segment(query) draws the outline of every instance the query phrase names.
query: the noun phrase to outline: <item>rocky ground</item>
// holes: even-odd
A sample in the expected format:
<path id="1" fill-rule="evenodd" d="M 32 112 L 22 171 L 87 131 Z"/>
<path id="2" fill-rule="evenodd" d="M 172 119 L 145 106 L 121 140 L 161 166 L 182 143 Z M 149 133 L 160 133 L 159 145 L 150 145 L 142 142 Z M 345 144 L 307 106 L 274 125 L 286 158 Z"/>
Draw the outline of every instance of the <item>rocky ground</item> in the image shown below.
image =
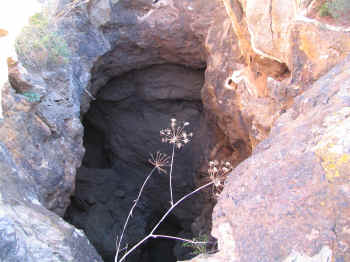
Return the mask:
<path id="1" fill-rule="evenodd" d="M 181 160 L 181 194 L 207 181 L 205 176 L 208 159 L 229 160 L 236 167 L 229 177 L 214 209 L 211 227 L 211 210 L 215 201 L 207 194 L 201 198 L 208 202 L 192 212 L 186 226 L 196 233 L 203 228 L 210 229 L 218 241 L 218 253 L 192 259 L 192 261 L 349 261 L 349 195 L 350 145 L 348 140 L 350 43 L 350 31 L 346 4 L 338 15 L 321 15 L 320 10 L 325 1 L 284 1 L 250 0 L 180 1 L 166 0 L 152 1 L 108 0 L 73 2 L 66 0 L 50 1 L 49 14 L 55 22 L 52 27 L 66 44 L 60 47 L 69 49 L 69 59 L 48 60 L 49 52 L 33 52 L 17 60 L 8 59 L 9 80 L 2 88 L 3 119 L 0 125 L 1 156 L 0 195 L 0 236 L 0 261 L 102 261 L 84 234 L 62 219 L 74 196 L 69 219 L 90 237 L 95 225 L 96 214 L 107 214 L 99 217 L 107 228 L 116 221 L 108 218 L 111 207 L 101 191 L 113 191 L 120 206 L 122 210 L 135 192 L 135 187 L 128 189 L 130 183 L 139 184 L 144 176 L 136 171 L 129 182 L 120 175 L 101 184 L 93 178 L 97 173 L 101 179 L 126 172 L 115 172 L 115 164 L 122 161 L 127 167 L 140 165 L 142 156 L 148 152 L 144 145 L 154 148 L 155 131 L 173 115 L 192 120 L 197 136 L 192 152 Z M 113 258 L 113 237 L 109 231 L 104 244 L 100 241 L 105 235 L 98 232 L 91 239 L 98 250 L 106 248 Z M 174 220 L 181 228 L 186 216 L 179 211 Z M 130 130 L 140 130 L 142 135 L 124 136 Z M 148 193 L 149 205 L 153 206 L 156 201 Z M 86 157 L 76 179 L 77 170 L 81 164 L 86 149 Z M 160 183 L 155 190 L 161 190 L 166 183 Z M 89 195 L 89 186 L 97 188 Z M 81 207 L 84 211 L 77 214 L 76 207 Z M 141 226 L 138 235 L 148 226 Z M 104 144 L 96 147 L 96 140 Z M 151 122 L 156 117 L 157 126 Z M 187 173 L 193 174 L 184 180 Z M 87 188 L 80 187 L 86 182 Z"/>

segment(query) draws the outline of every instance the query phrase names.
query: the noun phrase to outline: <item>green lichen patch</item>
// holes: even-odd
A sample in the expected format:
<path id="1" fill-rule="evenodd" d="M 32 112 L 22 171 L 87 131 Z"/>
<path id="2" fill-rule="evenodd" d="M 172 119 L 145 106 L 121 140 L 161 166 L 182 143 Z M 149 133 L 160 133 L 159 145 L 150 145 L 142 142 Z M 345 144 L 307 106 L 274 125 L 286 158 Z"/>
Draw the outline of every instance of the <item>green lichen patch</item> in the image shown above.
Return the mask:
<path id="1" fill-rule="evenodd" d="M 33 103 L 35 102 L 39 102 L 40 100 L 40 95 L 34 92 L 26 92 L 22 94 L 24 95 L 22 96 L 25 96 L 28 101 Z"/>

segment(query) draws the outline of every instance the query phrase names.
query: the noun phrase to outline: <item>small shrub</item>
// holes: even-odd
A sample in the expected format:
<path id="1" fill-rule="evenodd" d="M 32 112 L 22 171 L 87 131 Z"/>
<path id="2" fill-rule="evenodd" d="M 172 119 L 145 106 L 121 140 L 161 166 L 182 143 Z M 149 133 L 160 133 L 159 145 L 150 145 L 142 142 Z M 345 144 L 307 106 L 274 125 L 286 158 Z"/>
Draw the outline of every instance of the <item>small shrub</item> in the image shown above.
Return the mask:
<path id="1" fill-rule="evenodd" d="M 190 247 L 192 250 L 191 254 L 196 255 L 202 254 L 206 254 L 207 252 L 207 245 L 209 241 L 209 239 L 208 235 L 200 235 L 199 237 L 193 238 L 193 242 L 183 242 L 183 247 Z"/>
<path id="2" fill-rule="evenodd" d="M 326 2 L 322 4 L 319 10 L 319 15 L 323 17 L 327 16 L 331 16 L 331 14 L 329 8 L 329 2 Z"/>
<path id="3" fill-rule="evenodd" d="M 52 68 L 58 65 L 64 64 L 69 61 L 70 51 L 68 46 L 63 37 L 58 34 L 55 30 L 45 12 L 37 13 L 30 18 L 29 25 L 23 28 L 21 33 L 17 38 L 15 44 L 16 51 L 25 66 L 36 69 L 39 69 L 43 67 Z"/>

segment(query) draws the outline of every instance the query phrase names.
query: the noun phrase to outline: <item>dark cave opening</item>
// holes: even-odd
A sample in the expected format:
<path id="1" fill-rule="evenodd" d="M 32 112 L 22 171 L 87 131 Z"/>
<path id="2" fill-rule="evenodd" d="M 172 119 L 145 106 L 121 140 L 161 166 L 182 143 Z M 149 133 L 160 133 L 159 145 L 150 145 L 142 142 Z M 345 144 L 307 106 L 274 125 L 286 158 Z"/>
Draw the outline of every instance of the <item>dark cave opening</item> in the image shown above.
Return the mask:
<path id="1" fill-rule="evenodd" d="M 161 238 L 157 238 L 155 239 L 149 239 L 142 249 L 141 261 L 163 262 L 165 260 L 169 262 L 177 262 L 177 257 L 174 253 L 174 249 L 177 243 L 174 240 Z M 183 229 L 180 222 L 178 220 L 174 215 L 170 215 L 166 220 L 164 224 L 161 224 L 156 233 L 162 235 L 175 236 L 179 234 Z M 155 212 L 152 216 L 147 227 L 147 231 L 152 230 L 153 226 L 158 222 L 164 212 Z"/>
<path id="2" fill-rule="evenodd" d="M 79 229 L 83 229 L 89 239 L 106 262 L 114 262 L 116 238 L 145 178 L 152 167 L 148 162 L 149 154 L 158 151 L 171 154 L 171 145 L 161 143 L 160 130 L 169 126 L 171 117 L 191 123 L 188 131 L 195 132 L 194 139 L 180 150 L 176 150 L 173 176 L 174 196 L 176 200 L 194 189 L 200 163 L 203 159 L 202 146 L 209 140 L 208 129 L 204 117 L 200 94 L 204 81 L 204 71 L 171 64 L 164 64 L 133 71 L 110 80 L 98 93 L 96 101 L 92 102 L 89 110 L 83 117 L 85 155 L 81 167 L 77 173 L 75 193 L 64 218 Z M 145 236 L 159 217 L 169 208 L 169 181 L 166 174 L 154 174 L 147 185 L 128 225 L 123 245 L 130 247 Z M 208 203 L 202 193 L 188 200 L 175 210 L 158 229 L 156 233 L 189 238 L 193 238 L 193 223 Z M 190 257 L 190 250 L 173 240 L 163 239 L 150 239 L 128 257 L 127 262 L 175 261 Z M 206 221 L 207 225 L 201 225 L 209 230 L 211 221 Z"/>

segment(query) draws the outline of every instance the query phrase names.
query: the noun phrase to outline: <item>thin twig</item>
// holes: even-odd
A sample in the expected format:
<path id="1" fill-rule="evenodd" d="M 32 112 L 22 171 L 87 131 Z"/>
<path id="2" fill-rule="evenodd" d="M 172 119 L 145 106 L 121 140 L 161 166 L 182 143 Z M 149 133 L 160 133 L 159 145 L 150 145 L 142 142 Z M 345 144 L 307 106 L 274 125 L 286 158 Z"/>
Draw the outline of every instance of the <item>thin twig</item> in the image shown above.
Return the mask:
<path id="1" fill-rule="evenodd" d="M 85 88 L 82 89 L 88 94 L 88 95 L 92 100 L 96 100 L 96 98 Z"/>
<path id="2" fill-rule="evenodd" d="M 137 204 L 139 200 L 145 186 L 151 176 L 156 169 L 156 167 L 154 167 L 150 172 L 146 178 L 140 190 L 136 199 L 135 201 L 134 199 L 134 203 L 130 210 L 130 211 L 124 224 L 122 232 L 120 236 L 119 241 L 117 245 L 117 249 L 115 258 L 115 262 L 118 262 L 118 257 L 120 250 L 121 243 L 129 220 L 132 215 L 133 211 Z"/>
<path id="3" fill-rule="evenodd" d="M 183 201 L 194 194 L 203 189 L 213 184 L 215 182 L 210 182 L 206 184 L 189 193 L 184 196 L 169 208 L 169 209 L 158 222 L 154 227 L 149 234 L 137 243 L 127 252 L 123 255 L 119 261 L 117 259 L 117 255 L 115 261 L 116 262 L 120 262 L 124 261 L 127 256 L 134 250 L 145 242 L 145 241 L 154 236 L 153 234 L 155 231 L 170 213 L 171 213 L 173 209 Z"/>
<path id="4" fill-rule="evenodd" d="M 170 208 L 163 216 L 160 220 L 155 226 L 152 230 L 150 234 L 151 236 L 159 226 L 164 220 L 171 212 L 172 210 L 184 200 L 190 196 L 201 190 L 206 187 L 214 183 L 215 182 L 210 182 L 200 187 L 184 196 L 173 205 Z"/>
<path id="5" fill-rule="evenodd" d="M 199 241 L 195 241 L 191 240 L 178 237 L 165 235 L 160 235 L 156 234 L 158 235 L 151 235 L 152 238 L 161 238 L 172 239 L 181 241 L 190 243 L 195 244 L 207 244 L 208 242 Z"/>
<path id="6" fill-rule="evenodd" d="M 149 238 L 150 238 L 151 235 L 149 234 L 132 247 L 129 251 L 125 253 L 119 261 L 117 259 L 117 256 L 115 261 L 117 262 L 121 262 L 134 250 L 142 244 Z"/>
<path id="7" fill-rule="evenodd" d="M 175 148 L 175 144 L 173 144 L 172 153 L 171 162 L 169 175 L 169 179 L 170 193 L 171 200 L 170 201 L 172 207 L 173 205 L 173 199 L 172 184 L 172 176 L 173 164 L 174 158 Z"/>

